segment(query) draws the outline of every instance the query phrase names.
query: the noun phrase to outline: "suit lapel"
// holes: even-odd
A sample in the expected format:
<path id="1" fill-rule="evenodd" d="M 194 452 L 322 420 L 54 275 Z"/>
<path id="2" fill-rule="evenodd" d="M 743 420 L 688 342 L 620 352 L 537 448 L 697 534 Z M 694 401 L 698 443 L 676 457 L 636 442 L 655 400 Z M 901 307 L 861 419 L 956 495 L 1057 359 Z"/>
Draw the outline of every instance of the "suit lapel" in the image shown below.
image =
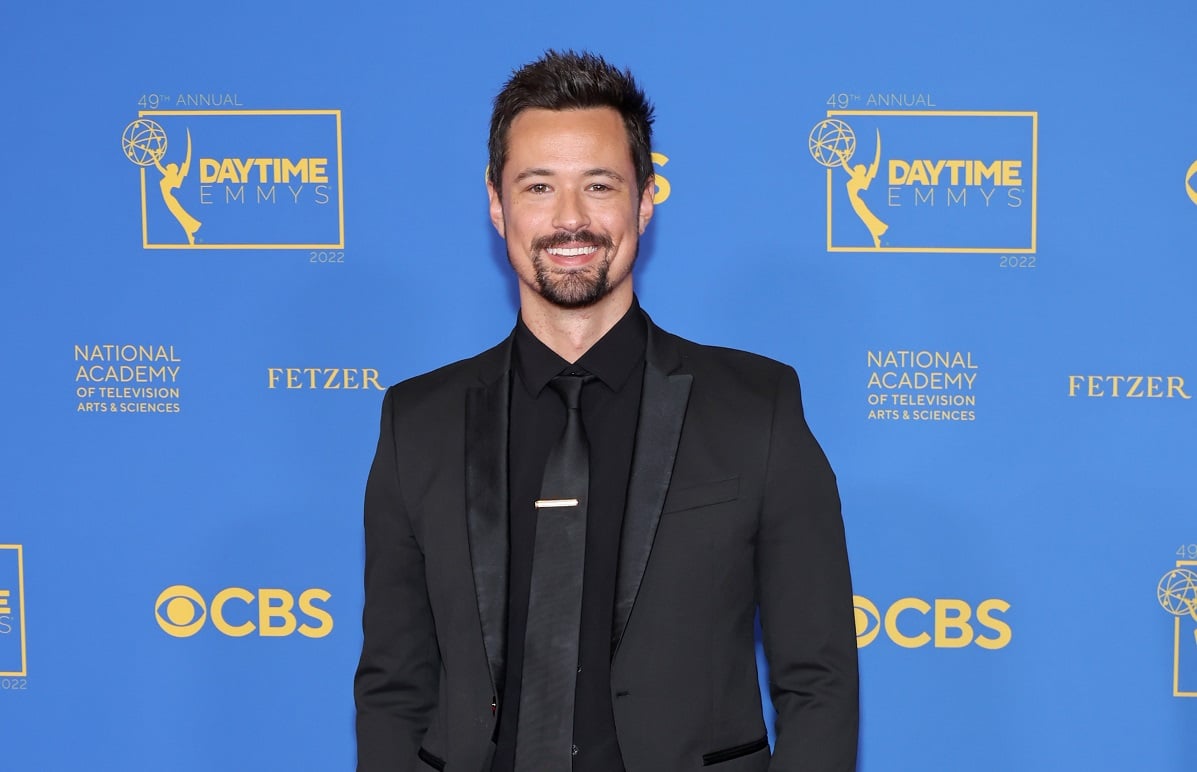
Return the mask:
<path id="1" fill-rule="evenodd" d="M 484 644 L 495 694 L 501 692 L 505 667 L 508 573 L 508 449 L 510 340 L 496 352 L 499 365 L 483 373 L 483 382 L 467 390 L 465 446 L 467 525 L 473 574 Z"/>
<path id="2" fill-rule="evenodd" d="M 689 373 L 674 372 L 681 366 L 681 360 L 668 335 L 649 321 L 645 372 L 620 547 L 612 635 L 612 655 L 618 648 L 635 602 L 649 557 L 671 477 L 693 378 Z"/>
<path id="3" fill-rule="evenodd" d="M 480 382 L 467 390 L 465 447 L 467 526 L 474 583 L 485 650 L 496 695 L 502 690 L 505 672 L 508 572 L 509 563 L 508 456 L 511 338 L 484 360 Z M 670 337 L 648 320 L 645 373 L 618 561 L 611 651 L 617 651 L 639 591 L 670 482 L 693 378 L 689 373 L 678 372 L 683 362 Z"/>

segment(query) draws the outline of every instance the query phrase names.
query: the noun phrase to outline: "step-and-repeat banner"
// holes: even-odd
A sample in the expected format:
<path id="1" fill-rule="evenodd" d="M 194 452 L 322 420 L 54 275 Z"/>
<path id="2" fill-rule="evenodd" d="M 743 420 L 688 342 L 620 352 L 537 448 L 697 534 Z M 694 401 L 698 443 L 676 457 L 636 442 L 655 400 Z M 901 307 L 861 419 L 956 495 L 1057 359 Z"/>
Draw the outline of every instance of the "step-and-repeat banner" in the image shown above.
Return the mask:
<path id="1" fill-rule="evenodd" d="M 0 269 L 4 372 L 0 536 L 0 768 L 15 770 L 343 770 L 353 765 L 351 680 L 360 643 L 363 490 L 385 386 L 493 345 L 512 327 L 517 301 L 501 243 L 488 222 L 483 176 L 490 101 L 511 70 L 550 47 L 594 50 L 634 71 L 656 103 L 657 213 L 641 251 L 636 284 L 643 305 L 663 327 L 696 340 L 757 351 L 795 365 L 802 377 L 808 418 L 838 473 L 852 562 L 862 677 L 861 771 L 1183 770 L 1197 762 L 1197 369 L 1197 124 L 1193 3 L 907 3 L 506 4 L 146 3 L 26 3 L 4 9 L 3 263 Z"/>

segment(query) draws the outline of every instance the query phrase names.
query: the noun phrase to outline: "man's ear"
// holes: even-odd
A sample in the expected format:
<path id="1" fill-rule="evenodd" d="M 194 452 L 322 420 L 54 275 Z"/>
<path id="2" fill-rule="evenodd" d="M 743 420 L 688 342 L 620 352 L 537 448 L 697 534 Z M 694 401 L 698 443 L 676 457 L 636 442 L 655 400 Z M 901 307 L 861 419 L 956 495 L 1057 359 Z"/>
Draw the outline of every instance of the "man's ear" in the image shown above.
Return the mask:
<path id="1" fill-rule="evenodd" d="M 639 234 L 643 235 L 654 213 L 655 180 L 655 176 L 650 176 L 647 181 L 643 191 L 640 196 L 638 211 Z"/>
<path id="2" fill-rule="evenodd" d="M 489 200 L 489 212 L 491 221 L 501 238 L 506 238 L 501 198 L 500 194 L 494 187 L 492 183 L 488 180 L 486 184 Z"/>

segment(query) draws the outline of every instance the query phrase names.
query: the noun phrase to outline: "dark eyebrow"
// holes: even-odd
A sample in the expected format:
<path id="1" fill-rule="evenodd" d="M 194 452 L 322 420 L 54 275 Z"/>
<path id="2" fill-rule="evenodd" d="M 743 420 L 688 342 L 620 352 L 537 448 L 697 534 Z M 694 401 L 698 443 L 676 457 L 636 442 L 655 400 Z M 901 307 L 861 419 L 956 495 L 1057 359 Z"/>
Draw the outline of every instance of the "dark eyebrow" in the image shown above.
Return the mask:
<path id="1" fill-rule="evenodd" d="M 554 174 L 551 169 L 543 168 L 529 168 L 518 173 L 514 180 L 515 184 L 532 177 L 550 177 Z M 588 170 L 582 175 L 585 177 L 605 177 L 621 183 L 625 182 L 624 178 L 616 172 L 606 168 L 597 167 Z"/>
<path id="2" fill-rule="evenodd" d="M 612 170 L 604 168 L 593 168 L 584 173 L 584 176 L 589 177 L 606 177 L 621 183 L 625 182 L 624 178 L 619 174 Z"/>
<path id="3" fill-rule="evenodd" d="M 543 177 L 552 176 L 552 172 L 550 170 L 543 168 L 530 168 L 522 171 L 514 178 L 514 182 L 518 183 L 530 177 Z"/>

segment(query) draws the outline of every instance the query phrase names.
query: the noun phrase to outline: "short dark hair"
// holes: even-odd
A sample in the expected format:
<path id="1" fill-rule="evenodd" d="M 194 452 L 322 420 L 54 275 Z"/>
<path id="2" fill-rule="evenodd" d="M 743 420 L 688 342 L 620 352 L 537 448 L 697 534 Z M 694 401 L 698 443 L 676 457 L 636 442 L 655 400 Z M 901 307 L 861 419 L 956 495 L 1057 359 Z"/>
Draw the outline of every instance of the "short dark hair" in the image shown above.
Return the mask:
<path id="1" fill-rule="evenodd" d="M 560 52 L 550 49 L 539 59 L 516 70 L 496 97 L 490 125 L 488 178 L 496 191 L 501 191 L 501 176 L 507 155 L 507 139 L 512 122 L 521 111 L 530 108 L 561 110 L 609 107 L 620 113 L 626 129 L 639 191 L 643 192 L 653 174 L 651 142 L 653 107 L 629 70 L 620 70 L 606 62 L 602 57 L 588 52 L 577 53 L 571 50 Z"/>

